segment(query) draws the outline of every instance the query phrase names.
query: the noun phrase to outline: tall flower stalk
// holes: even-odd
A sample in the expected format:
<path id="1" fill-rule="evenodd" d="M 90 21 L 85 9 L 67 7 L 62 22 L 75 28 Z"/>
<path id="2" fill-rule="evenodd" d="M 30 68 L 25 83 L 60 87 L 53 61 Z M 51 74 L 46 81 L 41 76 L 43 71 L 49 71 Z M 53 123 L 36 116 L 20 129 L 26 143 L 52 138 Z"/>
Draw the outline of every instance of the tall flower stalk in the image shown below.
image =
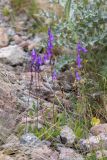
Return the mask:
<path id="1" fill-rule="evenodd" d="M 82 46 L 83 45 L 79 42 L 77 45 L 77 53 L 76 62 L 78 70 L 80 70 L 82 67 L 82 61 L 83 61 L 81 57 L 81 52 L 85 54 L 88 52 L 86 48 Z M 78 71 L 76 69 L 75 71 L 75 76 L 77 81 L 80 81 L 81 79 L 81 78 Z"/>
<path id="2" fill-rule="evenodd" d="M 57 74 L 55 69 L 52 73 L 52 77 L 53 87 L 54 85 L 54 84 L 57 79 Z M 54 94 L 53 105 L 53 122 L 55 125 L 55 92 L 54 90 Z"/>
<path id="3" fill-rule="evenodd" d="M 29 90 L 28 99 L 28 105 L 29 107 L 30 93 L 32 89 L 33 79 L 34 79 L 33 74 L 34 66 L 37 55 L 35 50 L 33 49 L 31 53 L 31 57 L 30 68 L 30 75 L 31 73 L 30 78 Z M 25 131 L 27 134 L 28 130 L 28 120 L 27 119 L 28 115 L 28 111 L 26 114 L 26 126 Z"/>
<path id="4" fill-rule="evenodd" d="M 47 57 L 50 61 L 50 64 L 52 59 L 53 53 L 53 45 L 54 37 L 52 33 L 50 27 L 48 30 L 48 38 L 47 47 L 46 51 Z"/>
<path id="5" fill-rule="evenodd" d="M 52 62 L 53 50 L 53 45 L 54 37 L 52 33 L 50 27 L 48 30 L 48 38 L 46 52 L 44 55 L 41 55 L 37 54 L 36 50 L 34 49 L 32 50 L 31 55 L 30 71 L 31 75 L 30 83 L 29 92 L 28 105 L 29 107 L 29 102 L 30 94 L 32 87 L 32 85 L 35 77 L 35 97 L 37 98 L 37 129 L 38 127 L 38 123 L 39 123 L 38 119 L 39 103 L 39 98 L 37 92 L 37 90 L 40 90 L 40 76 L 41 66 L 46 63 L 49 62 L 50 62 L 50 66 L 51 65 L 53 65 L 51 62 Z M 53 70 L 52 66 L 51 66 L 52 80 L 53 82 L 55 79 L 55 73 L 56 72 L 52 73 L 52 68 Z M 26 129 L 27 127 L 27 117 L 26 119 Z M 35 73 L 35 76 L 34 75 Z M 27 132 L 27 129 L 26 130 Z"/>
<path id="6" fill-rule="evenodd" d="M 35 50 L 33 49 L 31 53 L 31 68 L 30 66 L 31 77 L 29 91 L 29 96 L 30 98 L 30 92 L 32 88 L 31 86 L 32 86 L 34 79 L 33 75 L 34 76 L 35 73 L 35 87 L 36 85 L 35 90 L 35 96 L 37 99 L 37 129 L 38 127 L 38 122 L 39 124 L 38 117 L 39 103 L 39 98 L 37 94 L 37 90 L 39 89 L 40 91 L 40 82 L 39 84 L 40 78 L 40 67 L 42 64 L 43 63 L 42 58 L 41 56 L 37 54 Z M 29 99 L 28 100 L 28 106 L 29 104 Z M 26 122 L 27 124 L 27 121 Z"/>

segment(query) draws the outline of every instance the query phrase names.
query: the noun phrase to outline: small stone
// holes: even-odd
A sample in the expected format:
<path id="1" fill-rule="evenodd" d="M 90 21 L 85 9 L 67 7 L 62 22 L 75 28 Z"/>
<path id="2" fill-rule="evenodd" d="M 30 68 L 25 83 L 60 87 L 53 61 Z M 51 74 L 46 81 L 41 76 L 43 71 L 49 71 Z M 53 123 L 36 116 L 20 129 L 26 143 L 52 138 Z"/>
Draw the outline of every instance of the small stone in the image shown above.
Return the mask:
<path id="1" fill-rule="evenodd" d="M 13 37 L 15 34 L 15 30 L 13 29 L 15 28 L 9 27 L 5 30 L 7 30 L 7 34 L 11 37 Z"/>
<path id="2" fill-rule="evenodd" d="M 30 51 L 35 48 L 35 43 L 32 43 L 28 45 L 28 51 Z"/>
<path id="3" fill-rule="evenodd" d="M 0 47 L 6 47 L 7 46 L 9 42 L 9 38 L 7 33 L 6 32 L 5 28 L 0 27 Z"/>
<path id="4" fill-rule="evenodd" d="M 107 134 L 107 123 L 103 124 L 101 124 L 94 126 L 90 129 L 90 131 L 92 134 L 97 136 L 98 135 L 101 133 Z"/>
<path id="5" fill-rule="evenodd" d="M 67 145 L 72 146 L 72 145 L 74 142 L 76 137 L 74 133 L 71 128 L 67 127 L 69 126 L 64 126 L 60 134 L 60 136 L 62 143 Z"/>
<path id="6" fill-rule="evenodd" d="M 107 150 L 101 150 L 100 152 L 100 150 L 96 152 L 96 158 L 99 159 L 107 158 Z"/>
<path id="7" fill-rule="evenodd" d="M 21 20 L 19 20 L 15 22 L 15 24 L 16 28 L 15 28 L 17 32 L 23 31 L 24 29 L 25 22 Z"/>
<path id="8" fill-rule="evenodd" d="M 18 45 L 23 48 L 28 48 L 28 43 L 29 45 L 28 41 L 23 41 Z"/>
<path id="9" fill-rule="evenodd" d="M 51 142 L 49 141 L 43 140 L 42 143 L 43 144 L 49 147 L 51 146 Z"/>
<path id="10" fill-rule="evenodd" d="M 13 37 L 13 41 L 14 40 L 16 44 L 18 44 L 22 42 L 22 38 L 18 35 L 16 35 Z"/>
<path id="11" fill-rule="evenodd" d="M 41 141 L 33 134 L 31 133 L 27 133 L 23 135 L 22 136 L 20 139 L 20 143 L 22 144 L 35 145 L 39 142 Z"/>
<path id="12" fill-rule="evenodd" d="M 83 156 L 77 153 L 72 149 L 71 148 L 67 148 L 63 147 L 64 148 L 60 148 L 60 151 L 59 160 L 84 160 L 84 158 L 82 157 Z"/>
<path id="13" fill-rule="evenodd" d="M 0 49 L 0 62 L 12 65 L 16 65 L 23 64 L 25 62 L 26 58 L 27 58 L 25 53 L 19 46 L 15 45 L 14 46 L 10 46 L 3 48 Z"/>

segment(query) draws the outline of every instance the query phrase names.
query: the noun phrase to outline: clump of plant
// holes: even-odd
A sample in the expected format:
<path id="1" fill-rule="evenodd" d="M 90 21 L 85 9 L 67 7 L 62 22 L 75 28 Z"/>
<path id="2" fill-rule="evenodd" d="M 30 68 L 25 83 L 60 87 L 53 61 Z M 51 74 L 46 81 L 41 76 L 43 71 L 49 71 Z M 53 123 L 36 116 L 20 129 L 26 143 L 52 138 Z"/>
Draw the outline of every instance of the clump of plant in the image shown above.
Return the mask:
<path id="1" fill-rule="evenodd" d="M 52 33 L 50 27 L 48 30 L 48 38 L 47 47 L 45 53 L 42 55 L 38 54 L 34 48 L 32 51 L 31 56 L 31 60 L 30 69 L 31 77 L 29 91 L 29 96 L 30 98 L 30 93 L 32 89 L 32 86 L 34 83 L 35 80 L 35 97 L 37 100 L 37 118 L 38 116 L 38 108 L 40 101 L 40 97 L 39 99 L 38 93 L 40 89 L 41 86 L 40 86 L 41 66 L 45 64 L 51 65 L 51 72 L 52 80 L 53 82 L 56 78 L 56 73 L 52 66 L 54 65 L 54 62 L 52 58 L 53 54 L 53 50 L 52 52 L 53 47 L 53 43 L 54 37 Z M 28 100 L 28 106 L 29 104 L 29 98 Z M 37 129 L 38 127 L 38 122 L 37 123 Z M 54 110 L 53 113 L 54 115 Z M 27 124 L 27 119 L 26 122 Z M 38 121 L 38 119 L 36 120 Z M 53 106 L 54 108 L 54 105 Z M 33 108 L 34 110 L 34 107 Z"/>
<path id="2" fill-rule="evenodd" d="M 48 41 L 46 50 L 45 54 L 41 55 L 37 54 L 37 52 L 33 49 L 32 53 L 31 54 L 31 78 L 29 91 L 32 89 L 32 85 L 34 82 L 34 81 L 36 82 L 35 87 L 36 87 L 36 91 L 38 90 L 38 92 L 40 88 L 39 84 L 39 81 L 41 69 L 40 67 L 44 64 L 47 63 L 50 65 L 51 65 L 51 71 L 53 84 L 54 86 L 54 82 L 57 78 L 57 72 L 55 71 L 58 71 L 56 65 L 54 67 L 53 50 L 53 41 L 54 39 L 50 29 L 49 27 L 48 32 Z M 31 125 L 30 127 L 30 131 L 34 132 L 34 133 L 43 138 L 43 136 L 47 139 L 48 135 L 49 136 L 48 133 L 42 135 L 43 131 L 48 130 L 50 131 L 52 135 L 50 137 L 54 137 L 54 135 L 59 135 L 56 133 L 59 133 L 62 123 L 66 124 L 67 123 L 66 119 L 68 115 L 68 122 L 70 122 L 69 119 L 70 114 L 68 112 L 66 115 L 66 111 L 65 107 L 62 102 L 59 102 L 59 105 L 61 105 L 63 113 L 64 112 L 63 116 L 62 116 L 58 113 L 56 114 L 54 105 L 54 101 L 53 102 L 53 109 L 52 107 L 53 113 L 52 112 L 50 113 L 54 115 L 53 116 L 51 124 L 47 124 L 48 120 L 46 120 L 46 114 L 45 117 L 46 123 L 45 121 L 45 125 L 42 129 L 38 130 L 38 118 L 37 121 L 37 125 L 33 131 Z M 81 80 L 83 75 L 82 71 L 81 67 L 82 68 L 84 64 L 84 60 L 82 56 L 82 51 L 85 55 L 87 53 L 87 49 L 80 43 L 78 43 L 77 46 L 77 52 L 74 61 L 74 67 L 72 71 L 71 69 L 71 76 L 72 74 L 75 78 L 75 83 L 81 83 Z M 35 96 L 36 96 L 37 100 L 36 112 L 33 106 L 33 110 L 30 111 L 30 115 L 32 115 L 32 113 L 37 113 L 34 115 L 38 117 L 38 105 L 40 100 L 36 92 Z M 74 125 L 73 128 L 75 128 L 75 132 L 78 137 L 80 138 L 82 134 L 83 131 L 84 130 L 78 127 L 78 131 L 77 129 Z M 56 99 L 57 98 L 54 92 L 55 91 L 52 91 L 54 95 L 54 100 Z M 78 89 L 78 94 L 80 94 L 79 91 Z M 29 93 L 29 97 L 30 95 L 30 91 Z M 53 126 L 52 128 L 51 130 L 51 126 Z M 56 69 L 53 68 L 55 67 Z M 83 124 L 84 126 L 84 121 Z M 81 77 L 80 75 L 81 73 Z M 53 125 L 52 123 L 53 121 Z M 39 134 L 40 132 L 40 136 Z"/>
<path id="3" fill-rule="evenodd" d="M 8 7 L 6 6 L 5 6 L 2 11 L 3 15 L 7 17 L 10 15 L 10 11 Z"/>
<path id="4" fill-rule="evenodd" d="M 49 28 L 48 33 L 48 37 L 49 35 L 46 51 L 46 53 L 42 55 L 37 54 L 35 50 L 32 51 L 31 75 L 31 85 L 34 77 L 33 72 L 37 74 L 38 84 L 39 84 L 40 69 L 42 65 L 48 62 L 49 65 L 51 65 L 51 71 L 53 84 L 57 77 L 57 71 L 61 71 L 63 66 L 69 63 L 67 70 L 69 70 L 71 74 L 72 82 L 71 84 L 72 88 L 76 88 L 70 92 L 71 96 L 71 105 L 66 110 L 66 106 L 63 105 L 63 102 L 59 102 L 61 108 L 64 114 L 62 117 L 61 122 L 65 122 L 62 124 L 68 124 L 73 128 L 76 135 L 78 139 L 87 136 L 91 126 L 98 124 L 106 120 L 106 114 L 103 103 L 100 96 L 97 96 L 96 92 L 102 91 L 104 95 L 107 90 L 106 83 L 107 85 L 107 80 L 103 66 L 105 66 L 107 57 L 106 55 L 106 46 L 105 42 L 106 38 L 105 33 L 106 29 L 105 28 L 105 22 L 101 25 L 97 26 L 99 21 L 97 18 L 101 19 L 99 11 L 93 10 L 97 7 L 93 6 L 86 5 L 84 8 L 81 4 L 78 8 L 77 4 L 74 13 L 74 19 L 72 20 L 65 19 L 53 28 L 55 32 L 55 40 L 57 41 L 57 45 L 69 47 L 73 50 L 73 55 L 71 55 L 71 58 L 59 57 L 59 63 L 55 64 L 55 60 L 53 57 L 53 37 Z M 47 124 L 47 121 L 42 129 L 38 130 L 37 126 L 34 131 L 30 128 L 32 132 L 43 138 L 50 139 L 53 137 L 58 135 L 60 131 L 61 124 L 58 116 L 59 112 L 56 117 L 55 113 L 54 100 L 53 103 L 53 123 Z M 78 16 L 81 10 L 80 18 Z M 96 18 L 98 21 L 93 22 Z M 105 30 L 102 33 L 102 28 Z M 56 96 L 53 90 L 54 95 L 56 99 Z M 89 52 L 91 54 L 86 54 Z M 41 134 L 44 132 L 46 134 Z M 66 121 L 63 120 L 66 119 Z M 91 9 L 92 6 L 92 11 Z"/>
<path id="5" fill-rule="evenodd" d="M 88 113 L 90 109 L 90 119 L 91 121 L 92 116 L 94 116 L 100 118 L 104 121 L 106 120 L 106 112 L 104 104 L 102 97 L 107 94 L 107 78 L 106 74 L 107 70 L 106 68 L 107 56 L 106 51 L 107 47 L 106 42 L 106 35 L 107 31 L 106 22 L 107 9 L 106 5 L 107 3 L 105 0 L 103 1 L 100 0 L 96 1 L 92 1 L 90 4 L 90 1 L 75 1 L 67 0 L 65 8 L 65 18 L 53 27 L 55 31 L 56 35 L 56 43 L 61 46 L 65 46 L 68 47 L 75 52 L 74 50 L 77 43 L 81 40 L 81 41 L 87 48 L 90 53 L 87 56 L 83 55 L 84 59 L 83 61 L 84 65 L 83 69 L 81 71 L 82 76 L 81 83 L 80 84 L 76 83 L 73 84 L 79 91 L 85 101 L 83 102 L 87 105 L 84 105 L 85 109 L 84 108 L 84 113 Z M 79 72 L 75 75 L 79 78 Z M 78 54 L 79 61 L 81 61 L 81 59 Z M 66 60 L 65 58 L 65 62 L 67 63 Z M 80 103 L 82 102 L 77 101 Z M 69 60 L 68 61 L 70 64 Z M 72 60 L 71 63 L 72 65 Z"/>
<path id="6" fill-rule="evenodd" d="M 58 119 L 57 114 L 55 116 L 55 112 L 54 114 L 54 118 L 53 118 L 53 114 L 52 117 L 52 118 L 51 120 L 49 116 L 48 118 L 48 114 L 51 114 L 53 113 L 47 109 L 46 108 L 45 115 L 42 115 L 43 117 L 44 124 L 43 122 L 42 127 L 39 128 L 39 124 L 37 128 L 35 125 L 35 127 L 31 124 L 29 124 L 28 129 L 28 131 L 34 133 L 39 139 L 44 140 L 48 140 L 53 141 L 55 137 L 56 138 L 59 134 L 60 136 L 60 132 L 61 128 L 60 123 Z M 53 124 L 53 120 L 54 119 L 56 118 L 56 120 Z M 51 109 L 52 111 L 52 108 Z"/>
<path id="7" fill-rule="evenodd" d="M 38 8 L 35 0 L 29 0 L 31 1 L 27 0 L 11 0 L 11 5 L 13 10 L 16 15 L 21 12 L 24 12 L 28 14 L 28 16 L 33 16 L 38 10 Z"/>

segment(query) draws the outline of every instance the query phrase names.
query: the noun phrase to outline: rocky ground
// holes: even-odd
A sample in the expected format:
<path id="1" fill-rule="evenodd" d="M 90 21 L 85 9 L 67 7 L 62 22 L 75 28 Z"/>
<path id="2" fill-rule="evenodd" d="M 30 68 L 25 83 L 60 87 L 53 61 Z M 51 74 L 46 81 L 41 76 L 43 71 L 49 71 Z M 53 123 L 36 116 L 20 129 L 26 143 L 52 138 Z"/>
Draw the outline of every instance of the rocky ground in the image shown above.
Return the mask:
<path id="1" fill-rule="evenodd" d="M 31 26 L 33 20 L 32 18 L 28 24 L 28 17 L 24 14 L 23 16 L 21 15 L 18 16 L 16 22 L 14 22 L 15 26 L 13 25 L 11 20 L 3 15 L 2 10 L 5 4 L 10 8 L 10 4 L 8 0 L 0 0 L 0 160 L 49 160 L 84 160 L 84 153 L 88 154 L 93 150 L 95 151 L 98 159 L 102 157 L 107 157 L 107 124 L 101 124 L 91 128 L 90 133 L 87 137 L 78 141 L 72 129 L 67 126 L 63 126 L 60 132 L 60 136 L 56 139 L 56 149 L 51 148 L 51 142 L 39 140 L 36 136 L 30 133 L 26 133 L 25 130 L 21 136 L 17 138 L 17 126 L 21 124 L 25 124 L 26 122 L 27 111 L 31 108 L 33 101 L 37 105 L 37 100 L 35 92 L 37 92 L 40 99 L 40 103 L 39 110 L 40 108 L 39 117 L 39 122 L 42 128 L 43 122 L 43 118 L 41 113 L 44 112 L 45 108 L 52 108 L 53 104 L 54 94 L 58 97 L 59 100 L 62 100 L 62 95 L 60 83 L 63 87 L 64 95 L 63 102 L 67 108 L 69 105 L 69 98 L 68 94 L 71 89 L 71 84 L 68 72 L 61 73 L 58 77 L 58 79 L 53 86 L 51 75 L 51 67 L 48 65 L 42 65 L 41 70 L 39 84 L 39 89 L 35 90 L 35 83 L 32 84 L 31 92 L 29 93 L 30 80 L 31 78 L 29 66 L 30 58 L 30 52 L 34 47 L 39 48 L 41 41 L 47 38 L 47 34 L 43 33 L 36 34 L 34 37 L 26 32 Z M 33 124 L 35 120 L 28 117 L 28 121 Z M 58 108 L 59 103 L 55 100 L 55 108 Z M 78 148 L 74 147 L 76 142 Z M 29 98 L 29 103 L 27 102 Z M 68 79 L 68 81 L 65 80 Z"/>

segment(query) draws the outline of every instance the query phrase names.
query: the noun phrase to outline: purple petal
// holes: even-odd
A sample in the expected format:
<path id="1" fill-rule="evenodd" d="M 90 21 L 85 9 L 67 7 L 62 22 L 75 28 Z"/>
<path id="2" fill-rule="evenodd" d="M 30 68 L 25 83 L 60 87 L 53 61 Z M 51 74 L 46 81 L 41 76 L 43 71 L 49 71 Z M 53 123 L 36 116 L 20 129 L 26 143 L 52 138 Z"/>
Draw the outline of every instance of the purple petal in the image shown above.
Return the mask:
<path id="1" fill-rule="evenodd" d="M 81 44 L 79 42 L 77 45 L 77 51 L 80 52 L 81 50 Z"/>
<path id="2" fill-rule="evenodd" d="M 76 60 L 76 61 L 78 68 L 81 68 L 83 66 L 81 64 L 82 60 L 80 56 L 80 54 L 78 54 Z"/>
<path id="3" fill-rule="evenodd" d="M 46 52 L 43 57 L 43 63 L 45 64 L 49 64 L 50 62 L 50 58 Z"/>
<path id="4" fill-rule="evenodd" d="M 52 79 L 53 81 L 57 79 L 57 74 L 55 70 L 54 70 L 52 74 Z"/>
<path id="5" fill-rule="evenodd" d="M 84 48 L 80 42 L 77 44 L 77 49 L 78 55 L 82 50 L 83 53 L 87 53 L 88 51 L 85 47 Z"/>
<path id="6" fill-rule="evenodd" d="M 54 48 L 53 47 L 52 43 L 48 40 L 48 48 L 50 49 Z"/>
<path id="7" fill-rule="evenodd" d="M 52 50 L 51 49 L 47 49 L 47 53 L 48 59 L 52 57 Z"/>
<path id="8" fill-rule="evenodd" d="M 49 40 L 52 42 L 54 39 L 54 37 L 52 33 L 50 28 L 48 28 L 48 32 Z"/>
<path id="9" fill-rule="evenodd" d="M 81 79 L 81 78 L 78 72 L 76 70 L 75 72 L 76 80 L 80 81 Z"/>
<path id="10" fill-rule="evenodd" d="M 49 38 L 51 42 L 54 41 L 54 37 L 52 33 L 51 33 L 49 37 Z"/>
<path id="11" fill-rule="evenodd" d="M 50 27 L 48 30 L 48 40 L 47 45 L 47 49 L 46 53 L 47 51 L 48 61 L 50 59 L 52 55 L 53 43 L 54 37 L 52 33 Z"/>
<path id="12" fill-rule="evenodd" d="M 42 57 L 39 55 L 38 54 L 37 60 L 36 64 L 37 62 L 37 65 L 42 65 Z"/>
<path id="13" fill-rule="evenodd" d="M 37 54 L 34 48 L 31 53 L 31 57 L 33 61 L 36 60 L 37 56 Z"/>
<path id="14" fill-rule="evenodd" d="M 43 60 L 45 63 L 48 59 L 49 60 L 48 56 L 45 52 L 43 59 Z"/>
<path id="15" fill-rule="evenodd" d="M 87 53 L 88 51 L 86 48 L 82 47 L 81 49 L 83 53 Z"/>

